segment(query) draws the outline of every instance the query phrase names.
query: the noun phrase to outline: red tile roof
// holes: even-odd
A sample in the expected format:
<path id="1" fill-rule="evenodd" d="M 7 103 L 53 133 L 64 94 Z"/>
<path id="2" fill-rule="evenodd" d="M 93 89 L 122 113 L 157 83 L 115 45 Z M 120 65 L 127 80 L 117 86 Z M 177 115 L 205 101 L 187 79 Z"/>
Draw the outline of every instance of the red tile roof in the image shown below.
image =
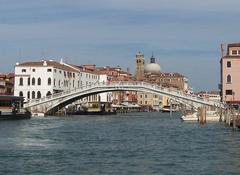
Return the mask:
<path id="1" fill-rule="evenodd" d="M 73 68 L 71 68 L 71 67 L 64 64 L 62 64 L 58 62 L 50 60 L 43 60 L 39 61 L 33 61 L 20 63 L 17 65 L 15 66 L 18 67 L 24 66 L 29 67 L 43 67 L 44 62 L 46 62 L 48 67 L 51 67 L 64 70 L 67 71 L 77 72 L 77 70 Z"/>

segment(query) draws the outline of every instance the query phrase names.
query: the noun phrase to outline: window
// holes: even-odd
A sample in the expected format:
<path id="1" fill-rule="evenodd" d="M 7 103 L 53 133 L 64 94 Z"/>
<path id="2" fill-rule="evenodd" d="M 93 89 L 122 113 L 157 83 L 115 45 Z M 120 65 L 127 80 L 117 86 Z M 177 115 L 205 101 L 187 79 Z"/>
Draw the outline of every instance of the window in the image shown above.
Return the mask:
<path id="1" fill-rule="evenodd" d="M 32 85 L 35 85 L 35 78 L 32 78 Z"/>
<path id="2" fill-rule="evenodd" d="M 21 90 L 19 93 L 20 98 L 21 97 L 23 97 L 23 92 Z"/>
<path id="3" fill-rule="evenodd" d="M 54 69 L 55 74 L 56 73 L 56 69 Z"/>
<path id="4" fill-rule="evenodd" d="M 38 81 L 38 85 L 41 85 L 41 78 L 39 76 Z"/>
<path id="5" fill-rule="evenodd" d="M 27 98 L 30 99 L 30 91 L 28 91 L 27 94 Z"/>
<path id="6" fill-rule="evenodd" d="M 47 69 L 47 72 L 52 72 L 52 69 Z"/>
<path id="7" fill-rule="evenodd" d="M 232 55 L 237 55 L 238 54 L 237 50 L 232 50 Z"/>
<path id="8" fill-rule="evenodd" d="M 147 95 L 145 95 L 145 98 L 147 98 Z"/>
<path id="9" fill-rule="evenodd" d="M 48 78 L 48 85 L 51 85 L 51 78 Z"/>
<path id="10" fill-rule="evenodd" d="M 41 98 L 41 92 L 39 90 L 37 93 L 37 97 L 38 99 Z"/>
<path id="11" fill-rule="evenodd" d="M 56 79 L 54 79 L 54 88 L 56 85 Z"/>
<path id="12" fill-rule="evenodd" d="M 58 86 L 59 86 L 59 88 L 61 83 L 59 79 Z"/>
<path id="13" fill-rule="evenodd" d="M 232 79 L 231 81 L 231 75 L 227 75 L 227 83 L 231 83 Z"/>
<path id="14" fill-rule="evenodd" d="M 52 95 L 50 91 L 48 91 L 46 95 L 47 96 L 48 96 Z"/>
<path id="15" fill-rule="evenodd" d="M 145 104 L 147 104 L 147 101 L 145 101 Z"/>
<path id="16" fill-rule="evenodd" d="M 33 69 L 32 68 L 32 72 L 35 72 L 37 70 Z"/>
<path id="17" fill-rule="evenodd" d="M 233 95 L 232 90 L 226 90 L 226 95 L 232 95 L 232 93 Z"/>
<path id="18" fill-rule="evenodd" d="M 22 72 L 26 72 L 26 69 L 22 69 Z"/>
<path id="19" fill-rule="evenodd" d="M 28 80 L 28 86 L 30 86 L 30 78 L 28 78 L 27 82 Z"/>
<path id="20" fill-rule="evenodd" d="M 35 97 L 35 91 L 32 91 L 32 99 L 36 98 Z"/>
<path id="21" fill-rule="evenodd" d="M 227 67 L 230 68 L 231 66 L 231 61 L 227 61 Z"/>
<path id="22" fill-rule="evenodd" d="M 23 78 L 21 76 L 19 83 L 20 86 L 23 86 Z"/>

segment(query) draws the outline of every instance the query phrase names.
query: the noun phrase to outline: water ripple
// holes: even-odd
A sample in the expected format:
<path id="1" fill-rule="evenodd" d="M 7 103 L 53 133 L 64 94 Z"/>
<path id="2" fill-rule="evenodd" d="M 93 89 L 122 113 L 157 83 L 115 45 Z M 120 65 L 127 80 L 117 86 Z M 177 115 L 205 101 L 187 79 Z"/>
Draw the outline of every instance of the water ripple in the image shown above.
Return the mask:
<path id="1" fill-rule="evenodd" d="M 195 123 L 184 123 L 179 120 L 179 113 L 170 118 L 168 114 L 156 113 L 132 113 L 113 116 L 78 116 L 37 118 L 21 121 L 9 121 L 0 123 L 0 174 L 81 174 L 91 175 L 102 174 L 106 175 L 137 174 L 143 175 L 158 174 L 176 174 L 180 175 L 191 174 L 210 174 L 239 174 L 240 170 L 240 141 L 239 132 L 232 133 L 230 129 L 219 123 L 213 123 L 202 126 Z"/>

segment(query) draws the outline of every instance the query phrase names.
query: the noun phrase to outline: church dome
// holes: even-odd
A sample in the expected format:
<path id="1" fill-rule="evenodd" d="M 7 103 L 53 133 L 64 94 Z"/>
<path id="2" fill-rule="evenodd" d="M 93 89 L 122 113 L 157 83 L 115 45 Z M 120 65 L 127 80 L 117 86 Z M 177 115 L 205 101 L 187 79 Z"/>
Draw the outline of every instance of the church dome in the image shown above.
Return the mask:
<path id="1" fill-rule="evenodd" d="M 152 56 L 150 59 L 150 63 L 145 66 L 145 72 L 148 73 L 160 73 L 161 67 L 160 69 L 160 65 L 155 62 L 155 58 Z"/>

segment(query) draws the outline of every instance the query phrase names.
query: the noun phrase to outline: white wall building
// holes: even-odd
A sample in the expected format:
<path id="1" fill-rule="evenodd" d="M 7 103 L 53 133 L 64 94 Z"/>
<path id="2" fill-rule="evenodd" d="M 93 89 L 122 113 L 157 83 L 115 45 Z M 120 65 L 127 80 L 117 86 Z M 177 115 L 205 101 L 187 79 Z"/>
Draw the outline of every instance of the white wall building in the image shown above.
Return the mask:
<path id="1" fill-rule="evenodd" d="M 96 71 L 88 70 L 80 66 L 71 65 L 63 62 L 58 62 L 51 60 L 42 60 L 40 61 L 32 62 L 16 63 L 15 70 L 15 76 L 14 95 L 21 96 L 25 97 L 25 102 L 29 99 L 40 98 L 45 97 L 49 95 L 63 91 L 70 90 L 81 87 L 82 86 L 86 86 L 99 81 L 100 82 L 105 80 L 107 83 L 107 76 L 99 75 Z M 98 101 L 99 98 L 98 95 L 93 95 L 81 100 L 82 101 Z M 102 98 L 104 99 L 104 94 Z"/>

